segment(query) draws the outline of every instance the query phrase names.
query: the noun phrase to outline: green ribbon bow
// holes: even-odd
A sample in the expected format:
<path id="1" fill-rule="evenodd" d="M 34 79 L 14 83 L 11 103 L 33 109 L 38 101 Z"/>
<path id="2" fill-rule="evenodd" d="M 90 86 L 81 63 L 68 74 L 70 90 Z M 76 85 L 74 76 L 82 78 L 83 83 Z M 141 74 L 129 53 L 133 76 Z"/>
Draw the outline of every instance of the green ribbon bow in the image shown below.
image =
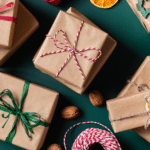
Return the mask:
<path id="1" fill-rule="evenodd" d="M 20 118 L 22 124 L 25 130 L 27 136 L 31 139 L 31 135 L 30 137 L 29 133 L 33 134 L 32 128 L 36 127 L 40 125 L 46 127 L 48 127 L 50 124 L 43 121 L 43 120 L 39 114 L 34 112 L 23 112 L 22 113 L 21 108 L 28 92 L 29 86 L 29 82 L 24 81 L 26 82 L 25 83 L 23 89 L 21 98 L 19 106 L 18 107 L 14 99 L 13 95 L 9 89 L 4 89 L 0 94 L 0 96 L 4 94 L 8 96 L 11 99 L 13 106 L 8 103 L 0 97 L 0 102 L 1 102 L 0 106 L 0 110 L 10 113 L 6 116 L 5 117 L 3 113 L 2 116 L 2 117 L 6 119 L 8 119 L 7 120 L 3 126 L 2 128 L 4 128 L 9 119 L 10 115 L 14 115 L 16 116 L 11 130 L 8 135 L 5 141 L 8 143 L 12 143 L 12 141 L 15 135 L 17 126 L 18 118 Z M 32 125 L 30 123 L 31 121 Z"/>
<path id="2" fill-rule="evenodd" d="M 146 1 L 150 1 L 150 0 L 138 0 L 138 3 L 136 4 L 137 8 L 141 13 L 144 18 L 146 18 L 150 13 L 150 9 L 149 7 L 146 11 L 143 7 L 143 3 Z"/>

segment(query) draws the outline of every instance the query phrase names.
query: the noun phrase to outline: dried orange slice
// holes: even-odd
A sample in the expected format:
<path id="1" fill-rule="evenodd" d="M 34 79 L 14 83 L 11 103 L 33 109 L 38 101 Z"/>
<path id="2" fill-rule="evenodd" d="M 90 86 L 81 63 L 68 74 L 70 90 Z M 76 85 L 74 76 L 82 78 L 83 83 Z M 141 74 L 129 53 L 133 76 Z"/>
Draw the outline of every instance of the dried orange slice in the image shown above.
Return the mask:
<path id="1" fill-rule="evenodd" d="M 100 8 L 110 8 L 115 5 L 118 1 L 119 0 L 90 0 L 91 3 Z"/>
<path id="2" fill-rule="evenodd" d="M 149 111 L 150 111 L 150 105 L 146 103 L 146 110 Z M 150 103 L 150 98 L 148 98 L 148 102 Z M 150 112 L 149 113 L 150 115 Z"/>

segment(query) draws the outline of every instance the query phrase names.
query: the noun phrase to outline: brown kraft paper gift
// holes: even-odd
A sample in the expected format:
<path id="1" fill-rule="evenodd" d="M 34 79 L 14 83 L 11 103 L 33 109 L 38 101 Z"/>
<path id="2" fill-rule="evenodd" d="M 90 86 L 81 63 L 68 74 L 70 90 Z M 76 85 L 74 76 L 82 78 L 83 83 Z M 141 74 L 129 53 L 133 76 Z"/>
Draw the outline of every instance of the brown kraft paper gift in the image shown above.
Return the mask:
<path id="1" fill-rule="evenodd" d="M 11 47 L 12 45 L 14 33 L 14 31 L 16 23 L 12 22 L 13 21 L 9 21 L 1 20 L 0 18 L 0 34 L 1 32 L 0 41 L 0 46 Z M 15 6 L 11 8 L 8 8 L 5 12 L 5 10 L 2 12 L 0 12 L 0 16 L 9 16 L 17 18 L 17 14 L 18 10 L 19 0 L 0 0 L 0 8 L 11 2 L 13 2 L 13 3 Z"/>
<path id="2" fill-rule="evenodd" d="M 134 83 L 138 85 L 143 84 L 147 85 L 150 89 L 150 68 L 149 70 L 150 64 L 150 56 L 147 56 L 146 58 L 138 69 L 135 73 L 130 80 Z M 138 91 L 136 86 L 135 86 L 130 83 L 128 83 L 119 94 L 118 97 L 122 97 L 131 95 L 132 94 L 136 94 L 140 92 Z M 132 129 L 146 140 L 149 142 L 150 142 L 150 128 L 149 126 L 147 130 L 144 129 L 144 127 L 140 127 L 138 128 Z M 147 89 L 143 87 L 146 91 Z"/>
<path id="3" fill-rule="evenodd" d="M 149 116 L 147 111 L 146 108 L 146 102 L 144 98 L 149 94 L 150 94 L 150 91 L 146 91 L 146 92 L 135 94 L 128 96 L 123 97 L 110 100 L 107 101 L 107 110 L 108 108 L 110 120 L 115 133 L 127 130 L 132 129 L 143 126 L 145 125 L 147 120 Z M 131 116 L 132 115 L 137 114 L 139 113 L 141 114 L 132 117 Z M 120 117 L 124 117 L 123 119 L 119 119 L 117 118 L 122 118 Z M 129 116 L 131 117 L 128 117 L 126 119 L 126 116 Z M 119 120 L 115 121 L 113 121 L 117 119 Z M 144 112 L 146 113 L 143 113 Z"/>
<path id="4" fill-rule="evenodd" d="M 18 20 L 15 28 L 13 44 L 11 48 L 8 48 L 0 47 L 0 66 L 2 66 L 19 48 L 33 33 L 39 26 L 39 24 L 35 17 L 26 9 L 22 3 L 19 3 L 18 14 Z M 24 19 L 25 18 L 27 19 Z"/>
<path id="5" fill-rule="evenodd" d="M 52 119 L 58 100 L 59 94 L 56 92 L 46 88 L 37 85 L 32 83 L 30 83 L 28 93 L 26 97 L 22 106 L 22 112 L 35 112 L 39 114 L 43 118 L 45 122 L 50 123 Z M 13 139 L 12 144 L 16 145 L 23 148 L 31 150 L 39 150 L 42 146 L 44 142 L 49 127 L 38 126 L 34 128 L 33 129 L 34 134 L 31 134 L 32 139 L 30 140 L 27 136 L 25 132 L 25 130 L 19 118 L 18 120 L 16 133 Z M 17 104 L 19 105 L 20 100 L 22 93 L 22 91 L 25 81 L 2 72 L 0 72 L 0 91 L 1 91 L 5 89 L 9 89 L 12 93 Z M 7 120 L 1 117 L 0 118 L 0 140 L 6 141 L 5 140 L 6 138 L 11 129 L 14 122 L 15 117 L 14 115 L 10 115 L 10 117 L 7 123 L 3 129 L 2 127 L 6 121 Z M 6 96 L 1 97 L 10 104 L 12 105 L 11 100 Z M 7 117 L 8 113 L 1 110 L 0 111 L 0 117 L 3 113 Z"/>
<path id="6" fill-rule="evenodd" d="M 144 18 L 141 13 L 137 8 L 136 4 L 138 3 L 138 0 L 127 0 L 128 4 L 129 4 L 133 11 L 136 15 L 142 24 L 144 28 L 145 28 L 148 33 L 150 33 L 150 15 L 147 16 L 147 18 Z M 146 9 L 150 8 L 150 3 L 147 3 L 149 2 L 145 0 L 143 7 Z"/>
<path id="7" fill-rule="evenodd" d="M 68 39 L 72 41 L 71 44 L 73 44 L 77 33 L 81 24 L 81 20 L 83 19 L 85 21 L 78 40 L 76 49 L 81 49 L 91 47 L 95 47 L 101 49 L 102 52 L 102 56 L 94 63 L 80 56 L 76 55 L 77 59 L 82 70 L 85 76 L 86 80 L 83 80 L 73 58 L 70 59 L 59 75 L 56 79 L 78 93 L 82 94 L 94 78 L 98 72 L 104 64 L 114 49 L 116 45 L 116 41 L 112 39 L 109 35 L 100 29 L 79 12 L 72 8 L 70 8 L 66 13 L 61 11 L 59 13 L 48 35 L 54 35 L 59 29 L 64 30 L 66 34 Z M 46 52 L 55 51 L 60 51 L 54 45 L 54 43 L 52 39 L 46 38 L 46 39 L 38 51 L 33 60 L 35 67 L 41 70 L 41 71 L 54 77 L 62 65 L 65 61 L 69 54 L 69 52 L 67 52 L 56 54 L 49 55 L 42 58 L 41 59 L 40 55 Z M 83 52 L 83 54 L 91 58 L 96 58 L 98 54 L 97 51 L 90 50 L 90 51 Z M 57 61 L 54 66 L 54 64 L 53 60 Z M 63 42 L 65 41 L 61 38 L 61 40 L 58 40 Z M 61 28 L 65 25 L 65 29 Z M 73 25 L 70 25 L 72 21 Z M 88 32 L 88 37 L 87 35 Z M 51 64 L 53 65 L 48 65 Z"/>

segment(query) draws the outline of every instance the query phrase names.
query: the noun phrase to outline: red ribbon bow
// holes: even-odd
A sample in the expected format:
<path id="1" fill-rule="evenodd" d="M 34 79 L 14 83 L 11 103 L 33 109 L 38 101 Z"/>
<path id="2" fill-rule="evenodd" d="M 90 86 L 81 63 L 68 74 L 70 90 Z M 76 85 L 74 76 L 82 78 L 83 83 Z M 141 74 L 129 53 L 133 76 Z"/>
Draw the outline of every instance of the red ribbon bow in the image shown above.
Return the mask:
<path id="1" fill-rule="evenodd" d="M 17 22 L 17 18 L 9 16 L 0 16 L 0 20 L 4 20 L 14 22 L 16 23 Z M 11 2 L 9 3 L 4 6 L 0 8 L 0 13 L 2 13 L 2 11 L 7 10 L 5 9 L 10 8 L 16 6 Z"/>
<path id="2" fill-rule="evenodd" d="M 62 49 L 60 51 L 56 51 L 43 54 L 40 56 L 42 57 L 46 55 L 54 54 L 59 53 L 66 52 L 66 51 L 70 52 L 69 56 L 68 57 L 58 72 L 55 76 L 56 77 L 57 77 L 64 67 L 68 61 L 71 56 L 73 55 L 75 61 L 78 68 L 83 79 L 84 81 L 85 79 L 84 75 L 80 67 L 76 58 L 76 55 L 74 54 L 77 54 L 82 57 L 86 59 L 94 62 L 100 57 L 102 53 L 100 49 L 94 48 L 85 48 L 81 50 L 77 50 L 75 49 L 79 35 L 80 35 L 80 32 L 83 26 L 84 21 L 82 20 L 80 28 L 77 34 L 77 36 L 72 49 L 71 47 L 70 47 L 67 39 L 64 32 L 61 30 L 60 30 L 57 32 L 56 33 L 54 37 L 54 38 L 48 35 L 46 35 L 48 38 L 49 36 L 49 38 L 54 40 L 54 44 L 58 49 Z M 89 50 L 96 50 L 100 53 L 99 54 L 95 59 L 90 58 L 87 56 L 86 56 L 79 52 L 83 52 Z M 60 32 L 62 32 L 64 39 L 66 43 L 66 45 L 61 42 L 57 40 L 56 41 L 57 34 Z M 56 42 L 57 42 L 65 47 L 65 48 L 58 47 L 56 44 Z"/>

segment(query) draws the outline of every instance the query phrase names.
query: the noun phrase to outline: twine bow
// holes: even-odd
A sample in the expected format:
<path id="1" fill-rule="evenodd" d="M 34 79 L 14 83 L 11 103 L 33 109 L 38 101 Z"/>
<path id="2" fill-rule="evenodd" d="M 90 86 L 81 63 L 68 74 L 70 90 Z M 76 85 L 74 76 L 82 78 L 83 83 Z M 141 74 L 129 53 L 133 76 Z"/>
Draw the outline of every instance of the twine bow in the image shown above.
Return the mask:
<path id="1" fill-rule="evenodd" d="M 137 8 L 141 13 L 144 18 L 147 18 L 150 13 L 150 8 L 146 9 L 143 7 L 144 3 L 144 2 L 149 1 L 150 1 L 150 0 L 138 0 L 138 3 L 136 5 Z"/>
<path id="2" fill-rule="evenodd" d="M 0 20 L 4 20 L 14 22 L 16 23 L 17 22 L 17 18 L 9 16 L 0 16 Z M 11 1 L 10 3 L 9 3 L 4 6 L 0 8 L 0 12 L 1 14 L 4 10 L 5 12 L 7 8 L 11 8 L 15 6 Z"/>
<path id="3" fill-rule="evenodd" d="M 149 89 L 148 85 L 144 84 L 139 84 L 139 85 L 135 83 L 130 80 L 127 80 L 128 83 L 130 83 L 136 87 L 138 88 L 136 89 L 140 92 L 145 90 L 145 89 L 150 90 L 150 87 Z M 144 88 L 144 87 L 145 87 L 146 88 Z"/>
<path id="4" fill-rule="evenodd" d="M 64 63 L 61 67 L 58 72 L 55 76 L 55 78 L 58 76 L 69 60 L 72 55 L 78 68 L 83 79 L 84 81 L 85 79 L 82 69 L 81 71 L 81 69 L 79 64 L 76 58 L 76 55 L 74 54 L 77 54 L 82 57 L 86 59 L 94 62 L 100 57 L 102 53 L 100 49 L 94 48 L 85 48 L 81 50 L 76 50 L 76 46 L 81 30 L 83 26 L 84 21 L 82 19 L 81 25 L 77 34 L 76 39 L 74 43 L 73 48 L 71 48 L 71 46 L 69 44 L 65 34 L 64 31 L 61 30 L 57 31 L 54 37 L 54 38 L 48 35 L 45 35 L 48 37 L 53 40 L 54 40 L 54 44 L 59 50 L 60 48 L 60 51 L 56 51 L 47 53 L 41 55 L 41 57 L 52 54 L 67 52 L 71 52 L 70 53 L 68 57 Z M 90 58 L 87 56 L 86 56 L 79 52 L 89 51 L 87 50 L 96 50 L 100 53 L 99 54 L 95 59 Z M 56 39 L 57 35 L 60 31 L 61 32 L 63 36 L 66 43 L 66 45 L 61 42 L 57 40 Z M 62 48 L 58 46 L 57 46 L 56 42 L 60 43 L 59 44 L 64 46 L 66 48 Z"/>
<path id="5" fill-rule="evenodd" d="M 25 98 L 28 92 L 29 84 L 30 83 L 25 81 L 19 106 L 18 107 L 11 92 L 9 89 L 4 89 L 0 94 L 0 96 L 5 95 L 7 95 L 11 100 L 13 105 L 11 105 L 4 100 L 0 97 L 0 102 L 1 102 L 0 106 L 0 110 L 4 111 L 9 113 L 6 117 L 3 113 L 1 117 L 7 119 L 2 128 L 4 128 L 9 119 L 10 115 L 15 115 L 15 119 L 11 130 L 8 135 L 5 141 L 8 143 L 12 143 L 12 141 L 15 135 L 17 126 L 18 119 L 20 118 L 20 120 L 25 130 L 27 136 L 31 139 L 31 135 L 30 137 L 29 133 L 33 134 L 32 128 L 36 127 L 40 125 L 43 126 L 48 127 L 50 124 L 43 121 L 43 120 L 39 114 L 34 112 L 22 112 L 21 109 L 22 106 Z M 31 121 L 32 125 L 30 123 Z"/>
<path id="6" fill-rule="evenodd" d="M 149 113 L 150 111 L 150 110 L 142 112 L 141 112 L 129 115 L 118 118 L 112 119 L 111 120 L 109 116 L 109 118 L 110 122 L 113 122 L 122 120 L 126 119 L 137 116 L 147 113 Z M 148 123 L 150 119 L 150 116 L 148 116 L 148 117 L 145 124 L 144 128 L 147 129 L 150 124 Z M 144 99 L 146 102 L 146 104 L 150 105 L 149 101 L 146 99 L 150 98 L 150 94 L 149 94 L 145 96 Z"/>

